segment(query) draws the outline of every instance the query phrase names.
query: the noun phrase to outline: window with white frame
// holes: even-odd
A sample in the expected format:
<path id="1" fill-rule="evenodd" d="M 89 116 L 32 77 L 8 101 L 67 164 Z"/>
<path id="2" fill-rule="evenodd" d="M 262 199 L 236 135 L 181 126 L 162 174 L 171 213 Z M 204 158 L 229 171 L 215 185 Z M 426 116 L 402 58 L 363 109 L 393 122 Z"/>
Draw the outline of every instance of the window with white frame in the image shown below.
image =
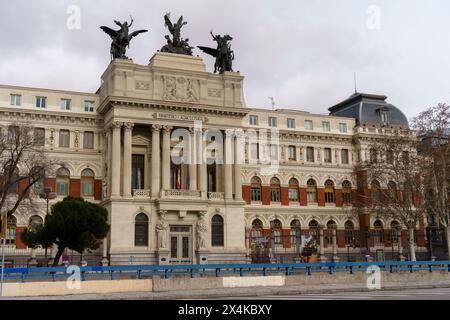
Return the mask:
<path id="1" fill-rule="evenodd" d="M 94 101 L 86 101 L 85 100 L 84 105 L 85 112 L 94 112 Z"/>
<path id="2" fill-rule="evenodd" d="M 331 148 L 324 148 L 324 162 L 329 163 L 333 162 L 332 161 L 332 153 Z"/>
<path id="3" fill-rule="evenodd" d="M 313 121 L 311 120 L 305 120 L 304 123 L 304 128 L 307 130 L 313 130 Z"/>
<path id="4" fill-rule="evenodd" d="M 341 160 L 342 164 L 349 164 L 349 153 L 348 149 L 342 149 L 341 152 Z"/>
<path id="5" fill-rule="evenodd" d="M 254 126 L 258 125 L 258 116 L 254 115 L 250 115 L 249 120 L 249 124 L 252 125 L 256 125 Z"/>
<path id="6" fill-rule="evenodd" d="M 306 156 L 307 162 L 313 162 L 315 161 L 314 152 L 314 148 L 312 147 L 307 147 L 306 150 Z"/>
<path id="7" fill-rule="evenodd" d="M 273 160 L 278 160 L 278 145 L 276 144 L 271 144 L 270 147 L 270 159 Z"/>
<path id="8" fill-rule="evenodd" d="M 258 160 L 259 158 L 259 148 L 258 143 L 251 143 L 250 146 L 250 154 L 251 160 Z"/>
<path id="9" fill-rule="evenodd" d="M 61 99 L 60 104 L 62 110 L 71 110 L 71 99 Z"/>
<path id="10" fill-rule="evenodd" d="M 70 131 L 68 130 L 60 130 L 59 133 L 59 147 L 64 148 L 69 148 L 70 144 Z"/>
<path id="11" fill-rule="evenodd" d="M 88 132 L 84 132 L 84 136 L 83 143 L 84 149 L 93 149 L 94 147 L 94 133 L 92 132 L 86 131 Z"/>
<path id="12" fill-rule="evenodd" d="M 331 122 L 325 121 L 322 122 L 322 127 L 323 131 L 329 131 L 331 130 L 330 123 Z"/>
<path id="13" fill-rule="evenodd" d="M 295 129 L 295 119 L 289 118 L 287 120 L 287 128 L 291 129 Z"/>
<path id="14" fill-rule="evenodd" d="M 46 108 L 46 97 L 36 97 L 36 107 L 39 108 Z"/>
<path id="15" fill-rule="evenodd" d="M 9 103 L 13 106 L 21 106 L 21 100 L 22 96 L 17 94 L 11 94 L 11 103 Z"/>
<path id="16" fill-rule="evenodd" d="M 345 123 L 340 123 L 339 125 L 339 129 L 341 133 L 347 133 L 347 124 Z"/>
<path id="17" fill-rule="evenodd" d="M 275 117 L 269 117 L 268 120 L 268 126 L 271 127 L 277 127 L 277 118 Z"/>

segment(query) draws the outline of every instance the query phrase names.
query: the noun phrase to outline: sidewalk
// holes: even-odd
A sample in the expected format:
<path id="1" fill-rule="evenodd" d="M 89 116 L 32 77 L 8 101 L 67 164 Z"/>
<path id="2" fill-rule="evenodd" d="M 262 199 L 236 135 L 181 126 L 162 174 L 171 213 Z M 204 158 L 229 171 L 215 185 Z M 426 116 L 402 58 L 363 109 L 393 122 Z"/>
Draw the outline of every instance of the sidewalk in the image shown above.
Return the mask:
<path id="1" fill-rule="evenodd" d="M 58 296 L 35 297 L 29 298 L 25 297 L 19 298 L 5 298 L 2 300 L 173 300 L 180 299 L 193 300 L 198 299 L 202 300 L 211 299 L 236 297 L 243 298 L 247 297 L 254 298 L 259 296 L 274 295 L 290 295 L 313 294 L 324 294 L 340 292 L 368 292 L 374 290 L 369 290 L 360 284 L 341 284 L 337 285 L 299 287 L 264 287 L 242 288 L 215 289 L 166 292 L 145 292 L 123 293 L 101 294 Z M 412 284 L 390 285 L 382 287 L 381 291 L 399 291 L 409 289 L 422 289 L 445 288 L 450 288 L 450 282 L 444 282 L 432 282 L 422 285 Z"/>

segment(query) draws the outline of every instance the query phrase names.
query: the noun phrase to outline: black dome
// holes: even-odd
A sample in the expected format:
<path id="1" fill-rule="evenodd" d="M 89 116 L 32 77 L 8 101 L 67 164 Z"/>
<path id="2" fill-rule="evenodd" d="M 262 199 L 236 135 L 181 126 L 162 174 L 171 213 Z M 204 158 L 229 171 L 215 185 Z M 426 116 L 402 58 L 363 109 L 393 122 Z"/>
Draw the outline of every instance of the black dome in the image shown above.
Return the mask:
<path id="1" fill-rule="evenodd" d="M 409 127 L 409 124 L 407 118 L 398 108 L 386 102 L 387 97 L 382 95 L 378 95 L 359 93 L 355 93 L 346 100 L 330 108 L 330 115 L 344 117 L 355 118 L 358 125 L 373 125 L 388 126 L 392 125 Z"/>

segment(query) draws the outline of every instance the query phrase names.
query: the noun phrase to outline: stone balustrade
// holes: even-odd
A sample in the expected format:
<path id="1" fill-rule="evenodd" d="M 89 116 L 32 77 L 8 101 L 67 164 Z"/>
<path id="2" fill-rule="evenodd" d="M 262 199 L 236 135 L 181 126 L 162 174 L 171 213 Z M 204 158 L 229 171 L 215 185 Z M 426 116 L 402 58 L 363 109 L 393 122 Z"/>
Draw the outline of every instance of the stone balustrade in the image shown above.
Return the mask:
<path id="1" fill-rule="evenodd" d="M 151 191 L 150 190 L 134 189 L 132 195 L 133 193 L 133 197 L 138 198 L 146 198 L 150 197 L 151 193 Z"/>
<path id="2" fill-rule="evenodd" d="M 208 198 L 211 200 L 224 200 L 224 193 L 222 192 L 209 192 L 208 194 Z"/>

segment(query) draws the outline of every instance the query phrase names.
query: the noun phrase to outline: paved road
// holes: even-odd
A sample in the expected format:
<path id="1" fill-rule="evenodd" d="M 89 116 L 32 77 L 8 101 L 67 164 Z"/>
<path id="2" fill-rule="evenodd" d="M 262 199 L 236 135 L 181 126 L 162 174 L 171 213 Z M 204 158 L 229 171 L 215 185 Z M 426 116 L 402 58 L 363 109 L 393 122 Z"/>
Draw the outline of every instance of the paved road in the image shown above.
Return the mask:
<path id="1" fill-rule="evenodd" d="M 222 297 L 214 298 L 214 300 L 237 300 L 235 299 L 242 300 L 450 300 L 450 288 L 439 288 L 435 289 L 412 289 L 397 291 L 384 291 L 362 292 L 348 292 L 324 294 L 279 295 L 273 295 L 249 297 L 240 298 L 232 297 Z"/>

